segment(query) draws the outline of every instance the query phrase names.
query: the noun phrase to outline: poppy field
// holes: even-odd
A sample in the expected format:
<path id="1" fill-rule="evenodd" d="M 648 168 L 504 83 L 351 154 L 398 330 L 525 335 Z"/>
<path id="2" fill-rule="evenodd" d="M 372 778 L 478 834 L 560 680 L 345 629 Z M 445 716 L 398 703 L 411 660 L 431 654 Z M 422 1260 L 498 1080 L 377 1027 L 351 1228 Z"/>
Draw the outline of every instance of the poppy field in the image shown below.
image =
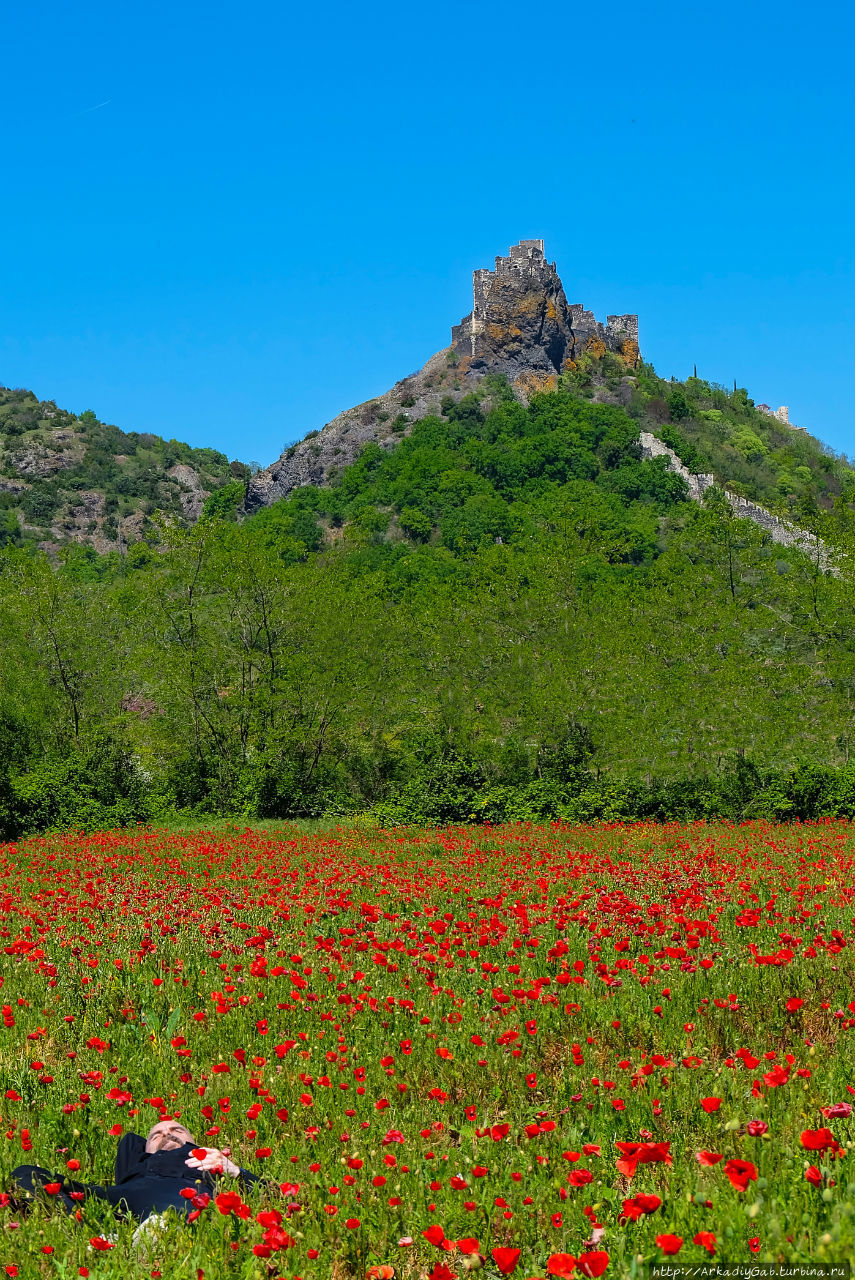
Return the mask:
<path id="1" fill-rule="evenodd" d="M 488 1278 L 641 1276 L 650 1262 L 845 1262 L 855 1255 L 855 1182 L 850 1174 L 855 1096 L 855 830 L 846 822 L 807 825 L 542 827 L 181 833 L 145 829 L 42 837 L 0 848 L 0 1277 L 285 1277 L 289 1280 L 454 1280 L 475 1271 Z M 86 1199 L 74 1216 L 45 1201 L 24 1212 L 9 1178 L 15 1166 L 30 1162 L 85 1182 L 111 1182 L 117 1138 L 170 1116 L 266 1182 L 250 1191 L 226 1178 L 213 1196 L 188 1191 L 189 1217 L 134 1245 L 134 1222 L 115 1223 L 102 1203 Z"/>

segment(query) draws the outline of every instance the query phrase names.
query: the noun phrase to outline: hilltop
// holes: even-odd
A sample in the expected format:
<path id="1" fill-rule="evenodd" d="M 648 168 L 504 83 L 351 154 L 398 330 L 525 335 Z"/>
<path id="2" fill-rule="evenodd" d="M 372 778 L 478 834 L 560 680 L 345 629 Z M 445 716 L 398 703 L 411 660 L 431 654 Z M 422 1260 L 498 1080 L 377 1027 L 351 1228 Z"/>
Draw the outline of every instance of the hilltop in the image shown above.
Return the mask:
<path id="1" fill-rule="evenodd" d="M 426 418 L 444 419 L 460 403 L 477 403 L 484 413 L 507 396 L 525 407 L 534 395 L 560 393 L 582 403 L 615 407 L 634 423 L 639 440 L 650 436 L 673 452 L 688 472 L 704 477 L 701 490 L 713 482 L 795 525 L 808 524 L 849 492 L 855 476 L 848 463 L 805 430 L 788 423 L 786 411 L 755 404 L 745 388 L 727 388 L 694 375 L 683 381 L 662 378 L 640 352 L 637 315 L 609 315 L 603 323 L 580 303 L 569 303 L 555 263 L 547 262 L 542 240 L 528 240 L 511 247 L 507 257 L 496 257 L 494 269 L 473 271 L 473 310 L 451 329 L 451 343 L 388 391 L 343 413 L 283 451 L 278 459 L 252 477 L 248 466 L 217 451 L 107 425 L 89 411 L 75 416 L 29 391 L 0 388 L 0 543 L 79 544 L 102 554 L 124 552 L 152 531 L 151 518 L 157 511 L 189 526 L 205 511 L 244 518 L 306 487 L 335 487 L 368 445 L 390 453 Z"/>
<path id="2" fill-rule="evenodd" d="M 67 542 L 91 546 L 98 552 L 121 551 L 142 538 L 150 516 L 158 510 L 190 524 L 198 518 L 208 497 L 225 485 L 249 478 L 249 468 L 212 449 L 191 447 L 176 440 L 167 441 L 150 433 L 125 432 L 98 419 L 92 410 L 75 415 L 58 407 L 54 401 L 41 401 L 32 391 L 0 387 L 0 541 L 31 541 L 48 548 Z"/>
<path id="3" fill-rule="evenodd" d="M 849 464 L 808 432 L 789 424 L 785 408 L 774 413 L 765 405 L 755 405 L 745 388 L 727 388 L 694 375 L 683 381 L 662 378 L 641 356 L 637 315 L 609 315 L 603 324 L 580 303 L 568 303 L 555 263 L 547 262 L 541 240 L 528 240 L 511 247 L 508 257 L 497 257 L 494 270 L 473 271 L 473 311 L 451 330 L 451 344 L 385 393 L 340 414 L 319 431 L 313 431 L 252 478 L 247 487 L 245 510 L 249 512 L 282 499 L 301 485 L 327 485 L 335 481 L 369 442 L 388 450 L 410 433 L 418 420 L 440 414 L 472 394 L 489 408 L 498 375 L 510 388 L 515 399 L 525 405 L 533 394 L 560 390 L 580 400 L 621 408 L 639 427 L 675 450 L 690 471 L 711 473 L 727 489 L 797 522 L 818 509 L 829 509 L 855 478 Z"/>

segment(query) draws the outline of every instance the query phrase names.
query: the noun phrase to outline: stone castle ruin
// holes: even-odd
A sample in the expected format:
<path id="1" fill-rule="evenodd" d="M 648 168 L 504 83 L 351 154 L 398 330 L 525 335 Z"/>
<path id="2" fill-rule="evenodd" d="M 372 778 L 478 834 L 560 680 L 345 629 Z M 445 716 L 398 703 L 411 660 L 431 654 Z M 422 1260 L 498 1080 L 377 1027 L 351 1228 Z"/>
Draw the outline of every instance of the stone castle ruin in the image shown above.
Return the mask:
<path id="1" fill-rule="evenodd" d="M 543 240 L 523 240 L 511 247 L 507 257 L 496 256 L 494 270 L 480 269 L 473 271 L 473 311 L 452 329 L 452 348 L 461 363 L 461 372 L 491 371 L 505 373 L 512 382 L 539 380 L 545 386 L 557 380 L 557 374 L 572 370 L 585 350 L 601 356 L 608 350 L 620 356 L 631 368 L 638 360 L 638 318 L 634 315 L 608 315 L 605 325 L 581 304 L 568 304 L 555 264 L 546 261 Z"/>
<path id="2" fill-rule="evenodd" d="M 301 484 L 326 484 L 355 458 L 369 440 L 391 448 L 419 417 L 440 412 L 443 399 L 460 400 L 488 373 L 504 373 L 523 402 L 534 392 L 556 389 L 560 373 L 571 372 L 585 352 L 600 358 L 609 351 L 624 361 L 628 384 L 639 357 L 637 315 L 609 315 L 604 324 L 580 304 L 568 304 L 555 263 L 546 262 L 543 239 L 532 239 L 511 246 L 507 257 L 496 256 L 494 268 L 473 271 L 473 311 L 452 329 L 451 347 L 437 353 L 417 372 L 399 382 L 385 394 L 345 412 L 297 444 L 287 448 L 276 462 L 256 475 L 248 484 L 244 510 L 251 511 L 285 496 Z M 799 546 L 827 561 L 827 550 L 813 537 L 748 500 L 725 491 L 725 498 L 735 515 L 755 521 L 774 543 Z M 660 458 L 685 481 L 690 498 L 699 502 L 717 479 L 712 475 L 691 473 L 674 451 L 651 432 L 641 431 L 639 444 L 644 458 Z M 791 428 L 785 406 L 775 411 L 757 406 Z"/>

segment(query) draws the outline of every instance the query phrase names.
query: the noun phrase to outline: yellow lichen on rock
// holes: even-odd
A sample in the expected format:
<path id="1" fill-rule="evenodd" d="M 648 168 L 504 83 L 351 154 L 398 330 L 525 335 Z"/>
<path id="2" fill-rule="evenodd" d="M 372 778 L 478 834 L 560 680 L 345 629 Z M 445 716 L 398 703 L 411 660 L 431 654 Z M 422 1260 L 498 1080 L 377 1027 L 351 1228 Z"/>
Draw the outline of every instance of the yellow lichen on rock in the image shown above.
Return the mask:
<path id="1" fill-rule="evenodd" d="M 606 345 L 599 339 L 593 338 L 588 341 L 586 346 L 586 350 L 593 358 L 600 359 L 606 354 Z"/>
<path id="2" fill-rule="evenodd" d="M 635 368 L 638 362 L 639 356 L 639 348 L 637 342 L 630 339 L 622 343 L 620 355 L 627 367 Z"/>
<path id="3" fill-rule="evenodd" d="M 514 313 L 524 315 L 529 315 L 537 312 L 543 303 L 540 295 L 532 292 L 528 292 L 515 302 L 513 309 Z M 555 313 L 553 308 L 553 317 Z"/>
<path id="4" fill-rule="evenodd" d="M 556 374 L 537 373 L 539 372 L 523 372 L 516 381 L 515 385 L 527 399 L 536 394 L 552 392 L 556 390 L 558 385 L 558 379 Z"/>

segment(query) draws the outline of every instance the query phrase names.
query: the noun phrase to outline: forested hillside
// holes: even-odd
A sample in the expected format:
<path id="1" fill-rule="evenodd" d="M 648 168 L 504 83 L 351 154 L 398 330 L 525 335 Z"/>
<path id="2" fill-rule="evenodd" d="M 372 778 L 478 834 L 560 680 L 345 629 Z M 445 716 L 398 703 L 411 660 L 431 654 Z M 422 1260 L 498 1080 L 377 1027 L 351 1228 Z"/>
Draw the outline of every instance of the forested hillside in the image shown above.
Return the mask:
<path id="1" fill-rule="evenodd" d="M 326 488 L 306 487 L 241 522 L 241 483 L 221 487 L 193 528 L 158 520 L 131 556 L 75 551 L 55 566 L 26 548 L 8 546 L 2 556 L 1 822 L 7 833 L 71 824 L 138 820 L 185 811 L 249 817 L 370 811 L 385 821 L 566 817 L 575 818 L 855 812 L 855 768 L 849 769 L 855 677 L 853 527 L 848 468 L 809 440 L 761 422 L 745 396 L 701 383 L 663 384 L 643 365 L 631 384 L 603 356 L 565 376 L 559 388 L 521 404 L 496 376 L 412 425 L 391 448 L 372 444 Z M 744 490 L 767 500 L 772 489 L 835 550 L 831 564 L 769 543 L 756 525 L 736 519 L 716 488 L 698 506 L 663 462 L 641 459 L 637 431 L 662 400 L 660 432 L 697 469 L 731 453 L 740 422 L 755 433 L 768 452 L 744 457 Z M 596 403 L 598 386 L 626 397 L 626 405 Z"/>
<path id="2" fill-rule="evenodd" d="M 150 531 L 149 517 L 158 510 L 190 524 L 199 516 L 208 495 L 228 483 L 247 478 L 250 469 L 241 463 L 230 463 L 224 454 L 212 449 L 195 449 L 176 440 L 167 441 L 148 433 L 126 432 L 98 420 L 91 410 L 76 416 L 60 408 L 52 401 L 39 401 L 31 391 L 0 387 L 0 543 L 91 546 L 102 552 L 125 549 Z"/>

